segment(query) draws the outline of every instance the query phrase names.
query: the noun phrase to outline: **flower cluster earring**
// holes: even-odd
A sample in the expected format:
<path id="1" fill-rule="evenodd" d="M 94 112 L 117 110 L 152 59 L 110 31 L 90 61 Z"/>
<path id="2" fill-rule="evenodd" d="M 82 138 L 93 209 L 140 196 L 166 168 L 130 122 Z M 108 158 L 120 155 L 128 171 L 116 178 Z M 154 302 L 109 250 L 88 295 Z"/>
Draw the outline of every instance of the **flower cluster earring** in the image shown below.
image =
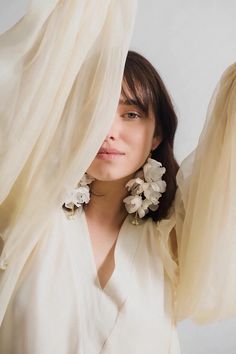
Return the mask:
<path id="1" fill-rule="evenodd" d="M 159 200 L 166 189 L 166 183 L 162 178 L 162 177 L 166 170 L 161 163 L 148 157 L 147 161 L 140 170 L 136 172 L 134 178 L 129 181 L 126 185 L 131 195 L 130 195 L 123 199 L 127 213 L 135 215 L 132 223 L 138 225 L 140 220 L 150 211 L 156 211 L 159 206 Z M 77 208 L 79 208 L 84 204 L 88 204 L 90 197 L 90 190 L 89 185 L 95 180 L 85 172 L 77 187 L 72 190 L 67 196 L 64 205 L 70 217 L 72 216 Z"/>
<path id="2" fill-rule="evenodd" d="M 73 215 L 75 211 L 76 208 L 80 208 L 83 204 L 87 204 L 90 200 L 90 190 L 89 186 L 94 180 L 94 178 L 93 178 L 86 173 L 84 175 L 78 184 L 78 186 L 69 192 L 64 203 L 65 208 L 66 208 L 69 215 Z"/>
<path id="3" fill-rule="evenodd" d="M 127 197 L 122 201 L 124 201 L 127 212 L 134 215 L 134 220 L 131 222 L 134 224 L 139 224 L 139 219 L 143 218 L 149 211 L 156 211 L 159 206 L 159 200 L 162 195 L 166 189 L 166 182 L 162 178 L 162 177 L 166 170 L 161 163 L 153 159 L 148 158 L 147 162 L 143 165 L 142 169 L 135 174 L 134 178 L 129 181 L 126 186 L 131 193 L 131 195 Z"/>

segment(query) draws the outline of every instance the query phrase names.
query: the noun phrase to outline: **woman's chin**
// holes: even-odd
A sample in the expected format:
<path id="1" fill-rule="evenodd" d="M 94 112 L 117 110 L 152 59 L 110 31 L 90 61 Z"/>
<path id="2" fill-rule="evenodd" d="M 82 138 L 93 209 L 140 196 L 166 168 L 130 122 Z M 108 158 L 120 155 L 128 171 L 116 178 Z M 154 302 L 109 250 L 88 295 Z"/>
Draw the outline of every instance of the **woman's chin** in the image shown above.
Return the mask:
<path id="1" fill-rule="evenodd" d="M 120 180 L 124 180 L 124 179 L 128 180 L 133 177 L 131 176 L 130 178 L 130 173 L 126 174 L 121 174 L 120 171 L 115 172 L 114 170 L 111 174 L 111 172 L 107 172 L 103 171 L 100 173 L 96 173 L 92 171 L 90 173 L 88 169 L 87 173 L 97 181 L 104 182 L 114 182 Z"/>

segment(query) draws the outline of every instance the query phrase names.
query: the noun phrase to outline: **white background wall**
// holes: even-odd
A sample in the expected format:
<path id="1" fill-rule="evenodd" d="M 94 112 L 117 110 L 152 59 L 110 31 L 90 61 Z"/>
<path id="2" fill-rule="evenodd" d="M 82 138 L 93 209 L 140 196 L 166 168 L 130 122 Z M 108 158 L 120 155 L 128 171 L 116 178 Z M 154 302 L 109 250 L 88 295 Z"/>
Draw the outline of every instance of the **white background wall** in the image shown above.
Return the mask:
<path id="1" fill-rule="evenodd" d="M 236 60 L 236 0 L 167 0 L 163 1 L 157 0 L 138 0 L 138 9 L 133 39 L 132 48 L 144 54 L 156 66 L 172 95 L 179 118 L 179 125 L 175 147 L 178 160 L 180 161 L 196 146 L 204 121 L 209 100 L 216 84 L 221 74 L 225 68 Z M 207 326 L 197 326 L 188 320 L 183 322 L 178 326 L 183 354 L 236 354 L 236 318 Z M 0 32 L 19 19 L 26 9 L 27 0 L 0 0 Z"/>
<path id="2" fill-rule="evenodd" d="M 179 119 L 179 127 L 176 142 L 176 152 L 180 161 L 195 147 L 205 118 L 207 106 L 218 79 L 227 66 L 236 60 L 236 0 L 167 0 L 163 1 L 157 0 L 138 0 L 138 10 L 132 44 L 132 48 L 146 55 L 156 67 L 160 73 L 171 93 L 175 104 Z"/>

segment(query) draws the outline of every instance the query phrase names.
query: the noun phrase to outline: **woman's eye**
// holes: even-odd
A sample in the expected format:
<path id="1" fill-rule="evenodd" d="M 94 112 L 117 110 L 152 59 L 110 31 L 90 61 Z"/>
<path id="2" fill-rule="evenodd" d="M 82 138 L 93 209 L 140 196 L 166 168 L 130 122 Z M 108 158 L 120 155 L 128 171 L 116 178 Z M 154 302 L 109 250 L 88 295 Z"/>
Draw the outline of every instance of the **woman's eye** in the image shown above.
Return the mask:
<path id="1" fill-rule="evenodd" d="M 136 119 L 141 117 L 139 113 L 135 112 L 128 112 L 124 114 L 124 117 L 130 119 Z"/>

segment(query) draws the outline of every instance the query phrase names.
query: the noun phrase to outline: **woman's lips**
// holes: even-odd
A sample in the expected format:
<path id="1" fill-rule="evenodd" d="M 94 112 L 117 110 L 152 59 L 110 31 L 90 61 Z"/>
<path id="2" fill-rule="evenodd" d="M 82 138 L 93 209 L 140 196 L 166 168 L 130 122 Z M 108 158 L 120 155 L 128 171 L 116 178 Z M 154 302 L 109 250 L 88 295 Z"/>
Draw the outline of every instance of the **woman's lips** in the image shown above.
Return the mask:
<path id="1" fill-rule="evenodd" d="M 116 149 L 100 149 L 96 157 L 99 159 L 106 160 L 110 160 L 114 159 L 119 158 L 125 155 L 124 153 Z"/>

